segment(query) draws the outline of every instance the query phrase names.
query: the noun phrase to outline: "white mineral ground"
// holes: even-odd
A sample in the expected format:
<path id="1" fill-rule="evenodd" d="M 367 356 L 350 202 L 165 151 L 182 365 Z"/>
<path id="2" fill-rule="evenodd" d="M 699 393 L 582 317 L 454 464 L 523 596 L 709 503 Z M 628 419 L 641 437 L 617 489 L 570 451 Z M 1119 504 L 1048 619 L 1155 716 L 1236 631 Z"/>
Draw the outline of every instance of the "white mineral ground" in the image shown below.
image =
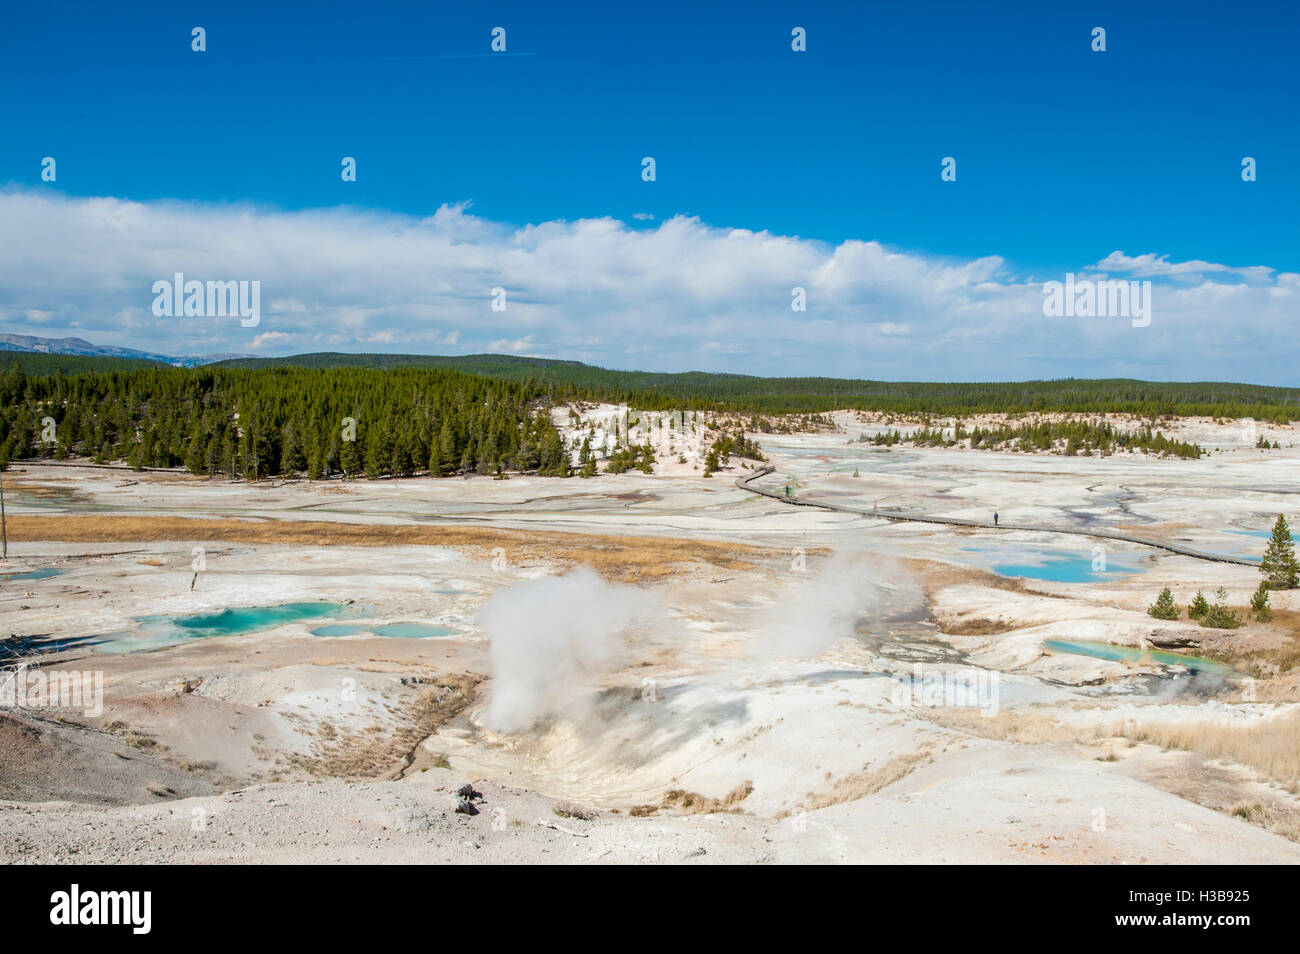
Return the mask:
<path id="1" fill-rule="evenodd" d="M 0 709 L 0 854 L 5 862 L 616 862 L 1300 863 L 1300 805 L 1294 780 L 1300 671 L 1252 670 L 1256 681 L 1192 679 L 1182 670 L 1044 652 L 1044 639 L 1079 639 L 1137 645 L 1157 630 L 1186 634 L 1241 663 L 1295 650 L 1300 591 L 1273 593 L 1274 620 L 1224 632 L 1150 618 L 1144 611 L 1166 584 L 1184 607 L 1198 588 L 1244 608 L 1259 572 L 1105 540 L 1107 562 L 1128 571 L 1081 583 L 1007 579 L 991 568 L 1054 557 L 1092 561 L 1097 539 L 896 522 L 784 505 L 735 488 L 741 461 L 707 479 L 675 450 L 664 472 L 563 480 L 536 477 L 248 483 L 79 467 L 17 464 L 4 474 L 10 530 L 8 573 L 56 566 L 55 578 L 0 581 L 0 636 L 73 638 L 139 633 L 138 619 L 294 602 L 354 600 L 365 625 L 399 621 L 447 625 L 450 638 L 314 637 L 315 619 L 148 652 L 106 653 L 84 643 L 44 658 L 48 669 L 104 672 L 103 713 L 16 705 Z M 1240 422 L 1172 421 L 1162 429 L 1213 450 L 1200 461 L 1034 455 L 848 444 L 892 425 L 844 412 L 834 434 L 753 435 L 802 496 L 861 506 L 1059 526 L 1121 528 L 1217 553 L 1258 556 L 1277 512 L 1299 517 L 1300 442 L 1290 427 L 1261 426 L 1282 449 L 1255 450 Z M 996 709 L 907 703 L 900 689 L 918 661 L 924 674 L 997 674 Z M 302 521 L 424 528 L 427 540 L 361 547 L 320 538 L 277 543 L 278 528 Z M 1240 741 L 1221 751 L 1152 742 L 1179 727 L 1234 737 L 1260 728 L 1272 763 Z M 178 532 L 169 518 L 253 522 L 245 541 Z M 628 563 L 589 538 L 565 550 L 564 533 L 612 535 L 643 556 Z M 97 542 L 57 542 L 52 519 L 77 516 Z M 110 528 L 122 517 L 154 517 L 166 529 L 125 539 Z M 468 781 L 482 794 L 476 816 L 455 813 L 455 790 Z M 194 546 L 205 547 L 206 568 L 190 591 Z M 554 583 L 587 556 L 599 571 Z M 494 558 L 492 532 L 514 530 Z"/>

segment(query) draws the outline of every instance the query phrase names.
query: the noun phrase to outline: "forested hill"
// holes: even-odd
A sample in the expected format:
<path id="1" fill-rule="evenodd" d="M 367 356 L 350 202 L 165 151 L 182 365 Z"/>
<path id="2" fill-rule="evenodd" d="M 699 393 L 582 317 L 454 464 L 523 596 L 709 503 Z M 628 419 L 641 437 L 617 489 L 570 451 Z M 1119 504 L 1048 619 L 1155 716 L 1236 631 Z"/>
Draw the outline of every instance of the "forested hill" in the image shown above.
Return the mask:
<path id="1" fill-rule="evenodd" d="M 600 400 L 651 410 L 728 410 L 748 414 L 819 413 L 844 407 L 912 415 L 967 416 L 977 413 L 1063 412 L 1068 413 L 1126 412 L 1151 418 L 1193 415 L 1278 422 L 1300 418 L 1300 389 L 1214 382 L 1160 383 L 1123 379 L 974 383 L 895 382 L 828 378 L 773 378 L 700 372 L 668 373 L 609 370 L 577 362 L 504 355 L 438 356 L 318 353 L 287 358 L 231 360 L 188 370 L 117 358 L 9 353 L 0 356 L 0 374 L 12 376 L 15 363 L 27 380 L 127 374 L 108 383 L 76 384 L 82 392 L 101 394 L 106 386 L 132 395 L 143 408 L 162 406 L 171 392 L 188 388 L 209 403 L 234 400 L 228 382 L 239 380 L 286 405 L 307 395 L 307 391 L 278 392 L 286 383 L 332 394 L 342 383 L 363 381 L 377 403 L 415 382 L 427 380 L 436 391 L 443 372 L 476 377 L 479 387 L 512 385 L 532 400 Z M 16 422 L 22 415 L 11 405 L 19 391 L 9 387 L 4 420 Z M 33 392 L 47 394 L 43 385 Z"/>
<path id="2" fill-rule="evenodd" d="M 778 413 L 810 413 L 849 408 L 943 415 L 1035 411 L 1090 412 L 1123 412 L 1152 416 L 1165 414 L 1255 418 L 1280 422 L 1300 416 L 1300 389 L 1217 382 L 1163 383 L 1124 379 L 1066 379 L 1043 381 L 977 383 L 892 382 L 817 377 L 775 378 L 701 372 L 665 373 L 611 370 L 571 361 L 492 354 L 458 356 L 316 353 L 285 358 L 243 359 L 223 362 L 216 366 L 251 368 L 283 367 L 326 368 L 351 367 L 383 368 L 406 367 L 447 368 L 474 374 L 517 380 L 535 379 L 582 388 L 616 402 L 620 401 L 648 409 L 689 408 Z"/>
<path id="3" fill-rule="evenodd" d="M 130 358 L 76 355 L 0 350 L 0 373 L 16 365 L 29 375 L 46 376 L 58 373 L 71 374 L 139 369 L 165 366 L 153 361 Z"/>

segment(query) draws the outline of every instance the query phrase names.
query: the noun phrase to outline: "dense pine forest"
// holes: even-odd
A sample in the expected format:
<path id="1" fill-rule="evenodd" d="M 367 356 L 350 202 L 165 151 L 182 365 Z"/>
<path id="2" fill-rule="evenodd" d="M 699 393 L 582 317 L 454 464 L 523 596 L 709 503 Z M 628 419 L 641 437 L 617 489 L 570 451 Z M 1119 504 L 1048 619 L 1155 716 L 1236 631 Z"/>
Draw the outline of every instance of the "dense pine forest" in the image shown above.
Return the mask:
<path id="1" fill-rule="evenodd" d="M 0 377 L 0 462 L 35 456 L 89 456 L 97 462 L 125 461 L 136 467 L 185 467 L 193 473 L 260 478 L 304 473 L 313 478 L 339 473 L 401 476 L 427 471 L 437 475 L 459 472 L 498 473 L 507 470 L 531 470 L 561 476 L 568 474 L 568 455 L 548 413 L 548 385 L 486 378 L 448 370 L 402 368 L 386 371 L 352 368 L 329 370 L 286 368 L 258 371 L 210 367 L 187 369 L 162 367 L 92 374 L 31 376 L 15 365 Z"/>
<path id="2" fill-rule="evenodd" d="M 668 373 L 610 370 L 570 361 L 500 355 L 430 356 L 317 353 L 284 358 L 236 359 L 222 364 L 250 368 L 285 366 L 312 367 L 443 367 L 500 378 L 541 380 L 587 389 L 609 400 L 651 410 L 690 409 L 769 413 L 818 413 L 840 409 L 876 410 L 915 415 L 957 416 L 990 413 L 1072 412 L 1081 413 L 1128 413 L 1151 417 L 1167 415 L 1245 418 L 1281 423 L 1300 418 L 1300 389 L 1218 382 L 1166 383 L 1119 379 L 970 383 L 898 382 L 827 378 L 773 378 L 698 372 Z"/>
<path id="3" fill-rule="evenodd" d="M 308 355 L 293 359 L 251 359 L 187 368 L 109 358 L 9 353 L 9 369 L 0 373 L 0 462 L 35 457 L 88 457 L 98 462 L 123 461 L 137 467 L 185 467 L 194 473 L 259 478 L 305 474 L 313 479 L 338 474 L 372 476 L 526 471 L 567 476 L 571 457 L 549 415 L 552 407 L 576 400 L 624 403 L 646 410 L 702 410 L 751 416 L 751 428 L 774 425 L 760 414 L 802 415 L 807 422 L 831 408 L 853 408 L 922 417 L 1004 412 L 1133 413 L 1157 420 L 1177 414 L 1288 422 L 1300 392 L 1240 384 L 1159 384 L 1119 380 L 971 384 L 893 383 L 814 378 L 773 379 L 701 373 L 669 374 L 611 371 L 571 362 L 489 355 L 451 358 L 380 355 Z M 1019 423 L 959 435 L 925 428 L 910 440 L 946 446 L 962 439 L 974 447 L 1089 454 L 1129 448 L 1182 457 L 1200 457 L 1201 448 L 1165 438 L 1152 426 L 1128 434 L 1103 423 L 1071 421 Z M 624 449 L 608 470 L 651 469 L 653 456 L 643 449 Z M 718 449 L 757 456 L 756 446 Z M 595 470 L 588 457 L 576 463 L 582 474 Z M 896 434 L 875 439 L 886 444 L 900 440 Z"/>
<path id="4" fill-rule="evenodd" d="M 16 365 L 29 375 L 40 376 L 52 375 L 60 371 L 67 374 L 143 369 L 162 366 L 155 362 L 141 359 L 40 353 L 0 350 L 0 371 Z"/>
<path id="5" fill-rule="evenodd" d="M 1153 418 L 1165 416 L 1199 416 L 1281 423 L 1300 418 L 1300 389 L 1220 382 L 1168 383 L 1115 379 L 967 383 L 897 382 L 826 378 L 773 378 L 699 372 L 667 373 L 610 370 L 570 361 L 503 355 L 442 356 L 320 353 L 281 358 L 234 359 L 207 366 L 214 369 L 268 370 L 277 369 L 440 369 L 532 384 L 555 397 L 573 392 L 649 410 L 708 410 L 744 413 L 815 414 L 844 408 L 910 415 L 967 416 L 982 413 L 1128 413 Z M 121 359 L 1 352 L 5 364 L 16 361 L 30 375 L 48 376 L 61 368 L 67 375 L 92 370 L 124 370 L 149 364 Z"/>

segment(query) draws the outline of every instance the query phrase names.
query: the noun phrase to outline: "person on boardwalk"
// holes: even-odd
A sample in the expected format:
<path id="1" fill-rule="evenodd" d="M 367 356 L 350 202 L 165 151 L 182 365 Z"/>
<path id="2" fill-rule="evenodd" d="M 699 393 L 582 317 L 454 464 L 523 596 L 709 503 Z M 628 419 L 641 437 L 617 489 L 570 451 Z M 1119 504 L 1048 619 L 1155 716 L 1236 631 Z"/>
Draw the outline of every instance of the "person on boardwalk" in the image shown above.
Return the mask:
<path id="1" fill-rule="evenodd" d="M 995 512 L 993 516 L 995 527 L 998 525 L 999 520 L 999 516 L 997 512 Z"/>

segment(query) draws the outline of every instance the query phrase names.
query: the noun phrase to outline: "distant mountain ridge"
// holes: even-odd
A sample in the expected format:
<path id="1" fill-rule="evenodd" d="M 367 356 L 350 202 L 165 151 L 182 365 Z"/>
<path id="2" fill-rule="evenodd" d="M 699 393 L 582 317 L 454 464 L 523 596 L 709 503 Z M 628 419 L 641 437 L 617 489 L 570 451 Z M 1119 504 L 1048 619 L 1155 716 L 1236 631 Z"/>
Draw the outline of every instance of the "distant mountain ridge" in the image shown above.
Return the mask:
<path id="1" fill-rule="evenodd" d="M 79 338 L 46 338 L 28 335 L 0 334 L 0 351 L 92 357 L 106 357 L 154 362 L 173 366 L 190 367 L 214 363 L 219 361 L 251 357 L 246 355 L 230 354 L 171 356 L 112 346 L 99 346 Z"/>

